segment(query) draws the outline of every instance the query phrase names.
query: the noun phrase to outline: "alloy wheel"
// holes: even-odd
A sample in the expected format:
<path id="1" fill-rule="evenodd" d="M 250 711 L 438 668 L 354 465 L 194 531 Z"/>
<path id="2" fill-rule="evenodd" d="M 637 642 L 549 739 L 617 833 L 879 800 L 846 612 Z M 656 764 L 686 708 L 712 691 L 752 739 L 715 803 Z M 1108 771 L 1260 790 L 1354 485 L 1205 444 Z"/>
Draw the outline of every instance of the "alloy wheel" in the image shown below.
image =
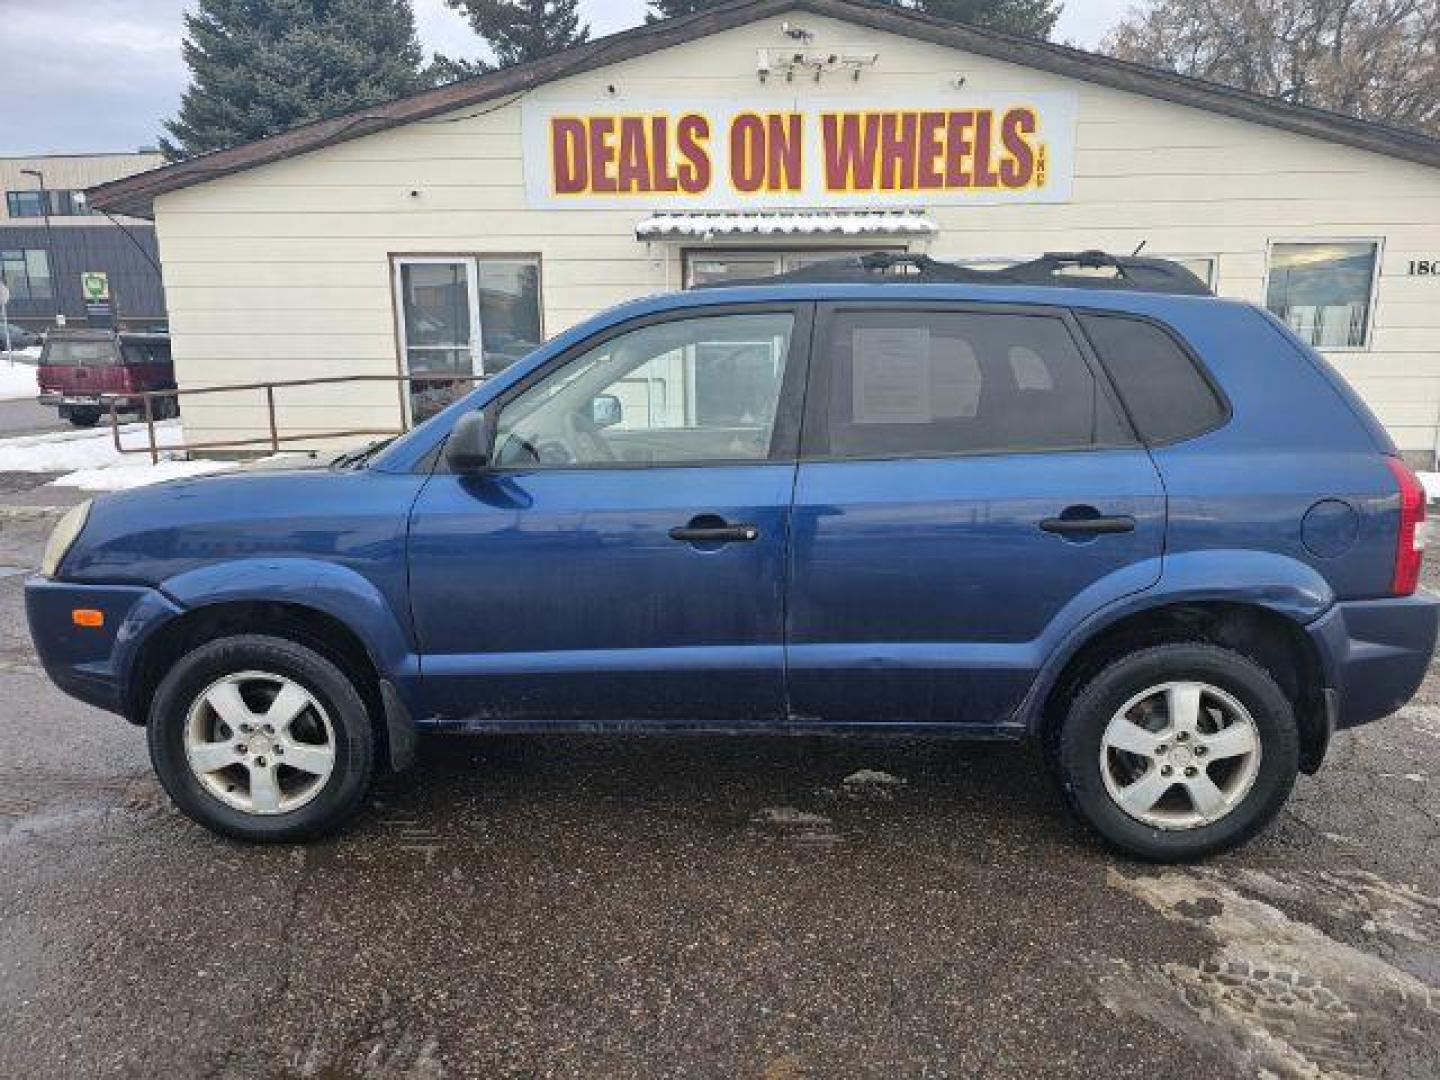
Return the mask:
<path id="1" fill-rule="evenodd" d="M 307 804 L 321 792 L 336 766 L 336 739 L 331 720 L 316 697 L 296 681 L 274 673 L 247 671 L 221 677 L 197 696 L 188 711 L 184 732 L 184 751 L 191 770 L 207 791 L 221 802 L 249 814 L 272 815 L 287 813 Z"/>
<path id="2" fill-rule="evenodd" d="M 1191 829 L 1209 825 L 1225 817 L 1242 802 L 1255 783 L 1261 760 L 1261 734 L 1248 709 L 1234 696 L 1209 683 L 1175 680 L 1138 692 L 1116 711 L 1107 725 L 1101 741 L 1100 764 L 1105 787 L 1112 800 L 1127 815 L 1149 826 L 1167 830 Z"/>

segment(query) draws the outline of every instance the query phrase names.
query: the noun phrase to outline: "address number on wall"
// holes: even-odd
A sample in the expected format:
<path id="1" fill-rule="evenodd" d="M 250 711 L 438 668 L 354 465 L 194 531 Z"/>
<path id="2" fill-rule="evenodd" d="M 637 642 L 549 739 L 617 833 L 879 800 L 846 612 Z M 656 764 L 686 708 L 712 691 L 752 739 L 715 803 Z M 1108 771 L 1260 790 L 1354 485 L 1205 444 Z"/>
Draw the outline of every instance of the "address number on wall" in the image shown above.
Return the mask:
<path id="1" fill-rule="evenodd" d="M 1411 260 L 1408 265 L 1409 276 L 1440 276 L 1440 259 L 1433 260 Z"/>

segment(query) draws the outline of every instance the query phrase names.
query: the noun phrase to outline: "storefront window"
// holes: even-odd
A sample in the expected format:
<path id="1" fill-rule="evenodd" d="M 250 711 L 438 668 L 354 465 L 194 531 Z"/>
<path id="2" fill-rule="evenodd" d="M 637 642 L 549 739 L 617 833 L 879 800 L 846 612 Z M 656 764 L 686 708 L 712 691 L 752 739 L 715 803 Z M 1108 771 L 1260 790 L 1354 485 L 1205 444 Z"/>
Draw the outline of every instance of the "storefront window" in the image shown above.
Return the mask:
<path id="1" fill-rule="evenodd" d="M 1364 242 L 1275 243 L 1271 248 L 1267 307 L 1308 343 L 1319 348 L 1361 348 L 1367 345 L 1379 244 Z"/>
<path id="2" fill-rule="evenodd" d="M 1184 256 L 1161 256 L 1169 259 L 1188 270 L 1205 284 L 1213 289 L 1215 285 L 1215 259 L 1210 257 Z"/>
<path id="3" fill-rule="evenodd" d="M 0 250 L 0 278 L 9 288 L 13 300 L 42 300 L 51 299 L 53 295 L 47 253 L 42 249 L 12 250 Z"/>
<path id="4" fill-rule="evenodd" d="M 860 250 L 850 249 L 821 249 L 805 251 L 732 251 L 690 252 L 685 255 L 685 280 L 687 288 L 703 285 L 754 280 L 797 270 L 815 263 L 851 257 L 873 250 L 900 251 L 904 249 L 892 247 Z"/>
<path id="5" fill-rule="evenodd" d="M 479 299 L 484 371 L 488 374 L 496 373 L 535 349 L 542 341 L 539 283 L 539 264 L 533 260 L 484 260 L 479 263 Z"/>
<path id="6" fill-rule="evenodd" d="M 531 258 L 495 258 L 414 256 L 396 260 L 396 293 L 406 374 L 433 376 L 455 375 L 467 378 L 418 380 L 411 384 L 412 421 L 426 419 L 474 385 L 471 376 L 495 374 L 534 349 L 542 341 L 538 261 Z"/>

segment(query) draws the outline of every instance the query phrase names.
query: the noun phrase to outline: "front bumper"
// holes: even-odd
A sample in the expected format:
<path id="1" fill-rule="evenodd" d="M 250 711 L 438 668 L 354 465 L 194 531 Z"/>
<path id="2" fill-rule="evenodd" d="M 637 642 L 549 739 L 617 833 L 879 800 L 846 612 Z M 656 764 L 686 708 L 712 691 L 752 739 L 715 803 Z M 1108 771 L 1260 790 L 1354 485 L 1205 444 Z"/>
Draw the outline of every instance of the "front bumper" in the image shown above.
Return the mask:
<path id="1" fill-rule="evenodd" d="M 1435 650 L 1440 621 L 1440 600 L 1425 591 L 1409 597 L 1339 603 L 1307 627 L 1319 653 L 1326 687 L 1333 692 L 1333 713 L 1335 728 L 1342 729 L 1377 720 L 1401 708 L 1413 697 L 1424 678 Z"/>
<path id="2" fill-rule="evenodd" d="M 140 645 L 159 626 L 180 614 L 182 610 L 157 589 L 140 586 L 83 586 L 34 576 L 25 583 L 26 609 L 31 636 L 45 671 L 59 688 L 83 702 L 113 712 L 124 714 L 128 683 Z M 103 625 L 93 628 L 75 626 L 71 613 L 76 609 L 99 610 L 103 616 Z"/>

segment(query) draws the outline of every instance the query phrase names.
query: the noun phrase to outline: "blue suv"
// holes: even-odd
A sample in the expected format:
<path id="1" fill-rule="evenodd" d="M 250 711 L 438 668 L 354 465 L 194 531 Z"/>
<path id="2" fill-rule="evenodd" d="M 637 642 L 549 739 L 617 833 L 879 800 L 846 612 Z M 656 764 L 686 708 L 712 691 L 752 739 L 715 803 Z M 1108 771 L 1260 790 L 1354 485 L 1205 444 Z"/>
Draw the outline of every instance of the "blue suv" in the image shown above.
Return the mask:
<path id="1" fill-rule="evenodd" d="M 410 764 L 418 732 L 689 731 L 893 734 L 1039 740 L 1076 815 L 1121 852 L 1165 862 L 1202 857 L 1245 841 L 1277 814 L 1298 774 L 1318 769 L 1334 731 L 1386 716 L 1415 694 L 1437 639 L 1437 601 L 1416 590 L 1426 506 L 1421 487 L 1378 422 L 1326 362 L 1262 309 L 1217 298 L 1174 263 L 1082 253 L 985 272 L 892 255 L 818 265 L 778 280 L 638 300 L 561 335 L 405 436 L 319 469 L 222 475 L 107 495 L 61 520 L 26 596 L 32 635 L 49 676 L 66 692 L 146 727 L 155 771 L 181 810 L 214 831 L 246 840 L 301 840 L 335 828 L 356 813 L 377 770 Z"/>

